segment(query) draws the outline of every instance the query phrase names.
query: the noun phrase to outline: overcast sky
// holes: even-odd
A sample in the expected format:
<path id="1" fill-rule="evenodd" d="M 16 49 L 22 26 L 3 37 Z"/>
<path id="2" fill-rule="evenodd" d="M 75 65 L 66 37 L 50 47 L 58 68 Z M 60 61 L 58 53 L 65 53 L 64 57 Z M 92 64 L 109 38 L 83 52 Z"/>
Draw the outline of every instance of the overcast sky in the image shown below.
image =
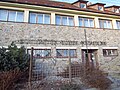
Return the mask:
<path id="1" fill-rule="evenodd" d="M 93 3 L 103 3 L 107 5 L 108 6 L 115 5 L 120 6 L 120 0 L 85 0 Z M 72 3 L 78 0 L 53 0 L 56 1 L 60 1 L 65 2 Z"/>

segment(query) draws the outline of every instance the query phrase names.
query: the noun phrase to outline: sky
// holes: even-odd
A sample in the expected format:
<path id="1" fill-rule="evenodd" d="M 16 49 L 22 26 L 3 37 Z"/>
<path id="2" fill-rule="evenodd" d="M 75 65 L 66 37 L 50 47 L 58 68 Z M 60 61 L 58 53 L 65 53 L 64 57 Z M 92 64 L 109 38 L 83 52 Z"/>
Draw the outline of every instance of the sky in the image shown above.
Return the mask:
<path id="1" fill-rule="evenodd" d="M 107 5 L 105 6 L 110 6 L 115 5 L 120 6 L 120 0 L 85 0 L 93 3 L 103 3 Z M 76 1 L 79 1 L 77 0 L 55 0 L 53 1 L 58 1 L 65 2 L 72 3 Z"/>

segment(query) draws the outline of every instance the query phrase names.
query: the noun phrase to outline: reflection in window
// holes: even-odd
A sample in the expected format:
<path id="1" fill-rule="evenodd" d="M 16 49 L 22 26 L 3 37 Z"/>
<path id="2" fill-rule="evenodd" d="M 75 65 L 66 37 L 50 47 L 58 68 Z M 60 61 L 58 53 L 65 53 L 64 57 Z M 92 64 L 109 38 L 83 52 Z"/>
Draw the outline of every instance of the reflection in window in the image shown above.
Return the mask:
<path id="1" fill-rule="evenodd" d="M 4 10 L 0 9 L 0 20 L 5 21 L 10 21 L 19 22 L 23 22 L 23 18 L 24 18 L 23 12 L 19 11 L 8 10 Z"/>
<path id="2" fill-rule="evenodd" d="M 103 49 L 103 55 L 106 56 L 114 56 L 118 55 L 118 53 L 117 49 Z"/>
<path id="3" fill-rule="evenodd" d="M 79 26 L 86 27 L 94 27 L 94 19 L 89 18 L 85 18 L 79 17 Z"/>
<path id="4" fill-rule="evenodd" d="M 103 6 L 98 6 L 98 10 L 103 11 Z"/>
<path id="5" fill-rule="evenodd" d="M 117 29 L 120 29 L 120 21 L 116 21 L 117 27 Z"/>
<path id="6" fill-rule="evenodd" d="M 56 15 L 56 25 L 63 25 L 74 26 L 74 21 L 73 17 L 69 16 L 66 16 Z"/>
<path id="7" fill-rule="evenodd" d="M 31 12 L 30 15 L 29 22 L 31 23 L 35 23 L 46 24 L 50 24 L 50 14 L 49 14 L 35 13 Z"/>
<path id="8" fill-rule="evenodd" d="M 110 20 L 101 20 L 103 19 L 99 20 L 100 29 L 101 28 L 108 28 L 112 29 L 112 21 Z"/>
<path id="9" fill-rule="evenodd" d="M 52 57 L 51 56 L 51 50 L 49 49 L 34 49 L 33 52 L 33 57 L 42 58 Z M 31 50 L 29 48 L 28 52 L 31 56 Z"/>
<path id="10" fill-rule="evenodd" d="M 86 4 L 84 3 L 80 3 L 80 8 L 86 8 Z"/>
<path id="11" fill-rule="evenodd" d="M 76 53 L 76 49 L 58 49 L 56 50 L 57 54 L 56 56 L 59 57 L 64 57 L 68 58 L 70 54 L 70 57 L 76 57 L 77 56 Z"/>

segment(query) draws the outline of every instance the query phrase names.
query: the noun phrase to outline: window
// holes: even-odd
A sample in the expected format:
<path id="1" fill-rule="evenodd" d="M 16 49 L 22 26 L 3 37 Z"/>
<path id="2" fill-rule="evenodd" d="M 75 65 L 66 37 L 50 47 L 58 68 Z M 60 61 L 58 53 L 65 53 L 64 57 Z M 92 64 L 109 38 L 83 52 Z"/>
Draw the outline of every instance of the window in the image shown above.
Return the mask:
<path id="1" fill-rule="evenodd" d="M 119 13 L 119 9 L 118 8 L 114 8 L 114 11 L 115 13 Z"/>
<path id="2" fill-rule="evenodd" d="M 98 10 L 100 11 L 103 11 L 103 6 L 98 6 Z"/>
<path id="3" fill-rule="evenodd" d="M 103 49 L 103 55 L 106 56 L 114 56 L 118 55 L 118 53 L 117 49 Z"/>
<path id="4" fill-rule="evenodd" d="M 71 56 L 73 58 L 77 56 L 76 51 L 76 49 L 58 49 L 56 50 L 57 54 L 56 56 L 58 57 L 62 57 L 65 58 L 63 57 L 68 58 L 70 54 L 70 58 Z"/>
<path id="5" fill-rule="evenodd" d="M 33 57 L 42 58 L 46 58 L 51 57 L 51 49 L 34 49 L 33 52 Z M 29 49 L 28 48 L 28 53 L 31 54 L 31 50 Z"/>
<path id="6" fill-rule="evenodd" d="M 23 12 L 19 11 L 9 10 L 4 10 L 0 9 L 0 20 L 4 21 L 8 21 L 19 22 L 23 22 L 24 20 L 23 19 L 24 17 Z"/>
<path id="7" fill-rule="evenodd" d="M 120 21 L 116 21 L 117 27 L 117 29 L 120 29 Z"/>
<path id="8" fill-rule="evenodd" d="M 56 25 L 63 25 L 74 26 L 74 22 L 73 17 L 69 16 L 64 16 L 56 15 Z"/>
<path id="9" fill-rule="evenodd" d="M 110 20 L 99 20 L 100 29 L 101 28 L 108 28 L 112 29 L 112 21 Z"/>
<path id="10" fill-rule="evenodd" d="M 86 27 L 94 27 L 94 19 L 89 18 L 85 18 L 79 17 L 79 26 Z"/>
<path id="11" fill-rule="evenodd" d="M 84 3 L 80 3 L 80 8 L 86 8 L 86 4 Z"/>
<path id="12" fill-rule="evenodd" d="M 50 14 L 36 13 L 31 12 L 29 18 L 30 16 L 29 21 L 30 23 L 34 23 L 45 24 L 50 24 Z"/>

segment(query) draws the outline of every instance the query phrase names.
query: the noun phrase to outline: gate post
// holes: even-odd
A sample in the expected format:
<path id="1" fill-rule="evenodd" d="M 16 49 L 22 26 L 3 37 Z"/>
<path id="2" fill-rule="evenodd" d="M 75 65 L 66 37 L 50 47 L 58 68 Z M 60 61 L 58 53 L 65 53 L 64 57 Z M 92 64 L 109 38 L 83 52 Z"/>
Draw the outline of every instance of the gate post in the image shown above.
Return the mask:
<path id="1" fill-rule="evenodd" d="M 32 74 L 32 67 L 33 55 L 33 50 L 34 50 L 32 46 L 31 51 L 31 53 L 29 66 L 29 81 L 28 79 L 29 83 L 29 90 L 32 90 L 31 84 L 32 86 L 31 82 Z"/>
<path id="2" fill-rule="evenodd" d="M 70 53 L 70 49 L 68 49 L 69 57 L 68 56 L 69 60 L 69 77 L 70 83 L 72 81 L 72 77 L 71 68 L 71 58 Z"/>

